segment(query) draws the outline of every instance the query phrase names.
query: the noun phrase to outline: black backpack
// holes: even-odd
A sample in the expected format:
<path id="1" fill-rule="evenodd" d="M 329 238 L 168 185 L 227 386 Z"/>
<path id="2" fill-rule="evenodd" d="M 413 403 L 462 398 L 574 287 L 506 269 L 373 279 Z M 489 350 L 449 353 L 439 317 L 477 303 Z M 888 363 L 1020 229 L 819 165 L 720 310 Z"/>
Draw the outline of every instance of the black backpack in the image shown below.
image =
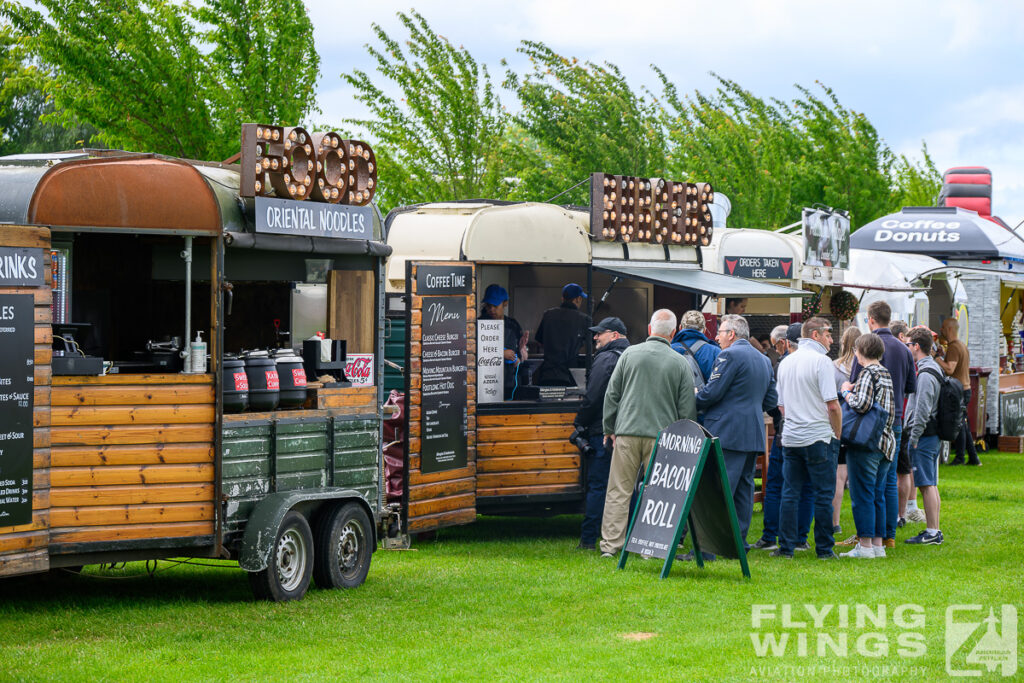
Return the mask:
<path id="1" fill-rule="evenodd" d="M 946 377 L 932 368 L 927 368 L 921 371 L 930 374 L 938 379 L 940 387 L 936 415 L 929 420 L 924 434 L 937 434 L 942 441 L 951 441 L 955 440 L 961 428 L 964 416 L 963 407 L 963 387 L 959 380 L 953 377 Z"/>

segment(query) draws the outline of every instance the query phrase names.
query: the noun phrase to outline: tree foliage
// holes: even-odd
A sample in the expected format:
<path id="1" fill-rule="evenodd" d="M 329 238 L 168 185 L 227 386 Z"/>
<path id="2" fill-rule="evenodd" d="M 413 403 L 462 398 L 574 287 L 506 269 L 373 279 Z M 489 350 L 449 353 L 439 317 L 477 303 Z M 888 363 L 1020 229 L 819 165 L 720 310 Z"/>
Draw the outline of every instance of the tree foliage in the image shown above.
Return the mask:
<path id="1" fill-rule="evenodd" d="M 41 74 L 10 25 L 3 22 L 0 26 L 0 104 L 0 155 L 54 151 L 69 149 L 91 143 L 91 137 L 96 131 L 88 126 L 76 125 L 68 129 L 40 121 L 41 117 L 54 111 L 52 104 L 41 90 L 42 81 Z"/>
<path id="2" fill-rule="evenodd" d="M 524 41 L 518 51 L 529 57 L 533 70 L 521 78 L 509 69 L 504 86 L 516 93 L 521 109 L 517 121 L 523 133 L 536 144 L 524 159 L 531 162 L 520 169 L 521 184 L 516 193 L 523 198 L 543 201 L 585 179 L 593 172 L 653 176 L 663 174 L 667 157 L 666 139 L 653 102 L 634 91 L 618 67 L 611 63 L 597 64 L 561 56 L 542 43 Z M 559 201 L 586 204 L 589 198 L 585 187 L 565 194 Z"/>
<path id="3" fill-rule="evenodd" d="M 901 155 L 894 166 L 893 175 L 895 181 L 890 208 L 891 211 L 896 211 L 905 206 L 936 206 L 942 183 L 941 175 L 929 153 L 927 144 L 922 142 L 922 161 L 915 161 Z"/>
<path id="4" fill-rule="evenodd" d="M 312 27 L 301 0 L 210 0 L 200 5 L 159 0 L 38 0 L 45 13 L 9 0 L 3 0 L 0 10 L 23 36 L 24 45 L 41 63 L 45 96 L 52 98 L 54 112 L 44 115 L 44 120 L 66 126 L 82 122 L 96 127 L 99 138 L 111 146 L 202 159 L 221 159 L 237 151 L 240 124 L 244 121 L 269 121 L 295 125 L 310 110 L 319 62 L 312 40 Z"/>
<path id="5" fill-rule="evenodd" d="M 387 34 L 377 23 L 372 26 L 380 46 L 366 46 L 376 63 L 376 70 L 383 82 L 378 82 L 364 71 L 356 70 L 341 76 L 355 91 L 355 98 L 369 109 L 371 117 L 346 121 L 369 132 L 381 168 L 380 189 L 376 199 L 386 208 L 408 203 L 473 198 L 504 198 L 509 190 L 509 117 L 500 102 L 486 68 L 478 64 L 463 46 L 457 47 L 432 30 L 420 13 L 397 14 L 409 37 L 403 43 Z M 388 93 L 396 90 L 402 95 L 397 98 Z"/>
<path id="6" fill-rule="evenodd" d="M 697 93 L 681 99 L 674 85 L 659 71 L 664 90 L 662 118 L 674 147 L 669 172 L 709 181 L 732 199 L 731 224 L 738 227 L 773 228 L 798 220 L 801 208 L 818 203 L 850 211 L 854 225 L 865 223 L 891 210 L 897 159 L 865 115 L 844 108 L 833 91 L 821 84 L 817 92 L 797 85 L 799 96 L 788 103 L 777 99 L 764 100 L 730 80 L 718 77 L 719 85 L 714 94 Z"/>

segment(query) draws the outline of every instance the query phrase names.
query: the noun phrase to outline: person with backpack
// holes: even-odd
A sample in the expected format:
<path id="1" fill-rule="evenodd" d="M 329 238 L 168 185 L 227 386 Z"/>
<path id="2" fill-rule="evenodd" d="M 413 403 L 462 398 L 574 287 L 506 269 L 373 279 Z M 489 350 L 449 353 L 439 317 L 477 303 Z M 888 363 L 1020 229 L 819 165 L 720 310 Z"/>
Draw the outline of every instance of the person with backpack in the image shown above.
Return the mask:
<path id="1" fill-rule="evenodd" d="M 696 397 L 697 410 L 704 412 L 703 425 L 708 432 L 719 438 L 742 539 L 745 543 L 752 516 L 753 504 L 755 459 L 766 451 L 764 413 L 777 407 L 778 403 L 774 377 L 769 359 L 749 343 L 749 329 L 747 321 L 739 315 L 724 315 L 721 321 L 716 338 L 722 350 L 704 388 L 698 391 Z"/>
<path id="2" fill-rule="evenodd" d="M 605 396 L 610 378 L 620 356 L 629 346 L 626 326 L 619 317 L 606 317 L 595 326 L 588 328 L 593 335 L 596 351 L 594 355 L 583 401 L 574 419 L 575 431 L 585 439 L 589 447 L 583 454 L 586 477 L 585 482 L 584 514 L 578 550 L 594 550 L 600 530 L 611 461 L 611 448 L 606 446 L 602 425 Z"/>
<path id="3" fill-rule="evenodd" d="M 709 340 L 705 334 L 706 325 L 704 316 L 700 311 L 692 310 L 686 312 L 682 315 L 678 332 L 673 338 L 671 347 L 683 356 L 693 371 L 695 387 L 699 390 L 704 386 L 711 374 L 716 359 L 721 350 L 717 343 Z"/>
<path id="4" fill-rule="evenodd" d="M 907 427 L 910 431 L 908 446 L 914 470 L 914 482 L 921 493 L 925 509 L 926 529 L 916 536 L 905 540 L 908 544 L 941 544 L 944 539 L 939 526 L 939 517 L 941 502 L 937 486 L 937 470 L 942 432 L 960 428 L 960 421 L 956 419 L 959 413 L 961 398 L 955 394 L 956 388 L 952 383 L 956 379 L 946 378 L 942 370 L 932 357 L 932 338 L 929 330 L 916 328 L 910 331 L 908 345 L 917 367 L 917 390 L 912 400 L 908 401 Z"/>

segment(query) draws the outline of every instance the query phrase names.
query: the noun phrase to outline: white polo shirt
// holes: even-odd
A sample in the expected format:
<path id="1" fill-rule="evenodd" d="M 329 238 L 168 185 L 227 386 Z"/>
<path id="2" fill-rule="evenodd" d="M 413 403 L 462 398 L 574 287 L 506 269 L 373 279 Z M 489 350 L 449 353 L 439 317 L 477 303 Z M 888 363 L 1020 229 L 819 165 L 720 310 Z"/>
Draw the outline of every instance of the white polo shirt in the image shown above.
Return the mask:
<path id="1" fill-rule="evenodd" d="M 799 341 L 798 350 L 786 356 L 779 365 L 777 379 L 778 404 L 785 407 L 784 415 L 785 419 L 781 444 L 785 447 L 804 447 L 820 441 L 829 442 L 834 436 L 825 403 L 837 399 L 834 368 L 825 348 L 814 339 L 804 338 Z"/>

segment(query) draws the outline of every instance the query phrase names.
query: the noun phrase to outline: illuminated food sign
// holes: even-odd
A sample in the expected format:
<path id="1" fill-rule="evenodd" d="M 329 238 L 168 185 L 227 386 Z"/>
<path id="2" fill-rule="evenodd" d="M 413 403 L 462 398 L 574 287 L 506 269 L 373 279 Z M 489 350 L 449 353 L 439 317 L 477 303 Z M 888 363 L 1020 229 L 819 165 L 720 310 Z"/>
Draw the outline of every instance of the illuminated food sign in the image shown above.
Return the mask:
<path id="1" fill-rule="evenodd" d="M 368 143 L 344 138 L 336 132 L 308 132 L 304 128 L 248 123 L 242 125 L 240 195 L 244 197 L 274 196 L 280 199 L 307 200 L 361 206 L 369 204 L 375 193 L 377 185 L 377 167 L 375 155 Z"/>
<path id="2" fill-rule="evenodd" d="M 648 243 L 686 246 L 709 245 L 712 233 L 712 218 L 709 206 L 715 200 L 712 185 L 703 182 L 689 183 L 663 179 L 594 173 L 591 178 L 591 234 L 596 238 L 611 241 Z"/>

